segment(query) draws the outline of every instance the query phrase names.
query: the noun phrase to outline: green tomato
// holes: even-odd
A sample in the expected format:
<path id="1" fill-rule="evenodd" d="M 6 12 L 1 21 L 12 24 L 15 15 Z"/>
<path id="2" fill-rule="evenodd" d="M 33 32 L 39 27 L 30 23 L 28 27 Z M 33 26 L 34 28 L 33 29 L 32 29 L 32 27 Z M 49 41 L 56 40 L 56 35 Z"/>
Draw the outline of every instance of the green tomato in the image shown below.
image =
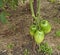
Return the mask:
<path id="1" fill-rule="evenodd" d="M 46 20 L 42 20 L 40 23 L 40 26 L 42 30 L 43 30 L 45 34 L 49 33 L 51 31 L 51 27 L 50 23 Z"/>
<path id="2" fill-rule="evenodd" d="M 30 28 L 30 35 L 33 36 L 34 36 L 35 33 L 37 29 L 37 26 L 35 25 L 31 25 Z"/>
<path id="3" fill-rule="evenodd" d="M 39 44 L 44 40 L 44 32 L 42 31 L 37 30 L 34 36 L 35 41 L 38 45 Z"/>

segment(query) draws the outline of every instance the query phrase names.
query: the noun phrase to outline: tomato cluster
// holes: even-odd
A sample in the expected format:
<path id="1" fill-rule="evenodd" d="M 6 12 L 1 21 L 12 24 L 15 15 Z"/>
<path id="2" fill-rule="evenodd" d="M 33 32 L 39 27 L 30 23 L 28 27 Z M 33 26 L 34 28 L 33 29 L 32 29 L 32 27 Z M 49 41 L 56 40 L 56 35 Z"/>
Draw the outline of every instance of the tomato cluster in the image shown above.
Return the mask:
<path id="1" fill-rule="evenodd" d="M 46 20 L 42 20 L 39 24 L 40 30 L 39 30 L 38 26 L 33 24 L 34 25 L 31 25 L 30 29 L 30 33 L 31 35 L 34 39 L 37 44 L 40 44 L 44 39 L 45 34 L 49 33 L 51 31 L 51 27 L 50 23 Z"/>

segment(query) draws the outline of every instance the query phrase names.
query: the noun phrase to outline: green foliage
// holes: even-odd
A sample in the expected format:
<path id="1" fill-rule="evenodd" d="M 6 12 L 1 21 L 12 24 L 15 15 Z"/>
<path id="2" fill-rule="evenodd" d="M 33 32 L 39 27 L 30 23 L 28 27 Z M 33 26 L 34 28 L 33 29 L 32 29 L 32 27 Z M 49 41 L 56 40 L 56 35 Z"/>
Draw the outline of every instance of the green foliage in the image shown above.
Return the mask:
<path id="1" fill-rule="evenodd" d="M 24 4 L 26 0 L 22 0 L 22 1 Z"/>
<path id="2" fill-rule="evenodd" d="M 58 0 L 47 0 L 50 1 L 52 3 L 54 3 Z"/>
<path id="3" fill-rule="evenodd" d="M 52 55 L 52 48 L 47 44 L 49 43 L 42 43 L 39 47 L 38 51 L 40 52 L 44 52 L 42 53 L 46 54 Z"/>
<path id="4" fill-rule="evenodd" d="M 60 19 L 58 18 L 54 18 L 54 21 L 59 24 L 60 24 Z"/>
<path id="5" fill-rule="evenodd" d="M 16 9 L 16 8 L 18 5 L 18 0 L 0 0 L 0 8 L 5 7 L 7 4 L 9 8 Z"/>
<path id="6" fill-rule="evenodd" d="M 7 46 L 8 49 L 12 49 L 14 46 L 15 45 L 11 43 L 10 42 Z"/>
<path id="7" fill-rule="evenodd" d="M 28 49 L 25 49 L 23 55 L 29 55 L 29 53 Z"/>
<path id="8" fill-rule="evenodd" d="M 4 24 L 8 22 L 8 20 L 6 18 L 7 13 L 5 12 L 1 12 L 0 17 L 0 21 Z"/>
<path id="9" fill-rule="evenodd" d="M 3 1 L 4 0 L 0 0 L 0 8 L 2 8 L 4 4 Z"/>
<path id="10" fill-rule="evenodd" d="M 0 7 L 3 12 L 0 13 L 0 21 L 5 24 L 6 23 L 8 22 L 7 17 L 6 19 L 7 13 L 4 11 L 8 11 L 4 8 L 6 7 L 10 8 L 14 10 L 16 10 L 16 9 L 18 5 L 18 0 L 0 0 Z"/>
<path id="11" fill-rule="evenodd" d="M 12 9 L 16 9 L 18 5 L 18 0 L 12 0 L 10 1 L 9 1 L 8 5 L 9 3 L 9 5 Z"/>
<path id="12" fill-rule="evenodd" d="M 56 30 L 55 35 L 55 36 L 60 37 L 60 30 Z"/>
<path id="13" fill-rule="evenodd" d="M 59 46 L 58 44 L 57 49 L 60 50 L 60 45 Z"/>
<path id="14" fill-rule="evenodd" d="M 4 0 L 4 4 L 6 5 L 7 4 L 9 8 L 16 10 L 15 9 L 17 8 L 18 4 L 18 0 Z"/>

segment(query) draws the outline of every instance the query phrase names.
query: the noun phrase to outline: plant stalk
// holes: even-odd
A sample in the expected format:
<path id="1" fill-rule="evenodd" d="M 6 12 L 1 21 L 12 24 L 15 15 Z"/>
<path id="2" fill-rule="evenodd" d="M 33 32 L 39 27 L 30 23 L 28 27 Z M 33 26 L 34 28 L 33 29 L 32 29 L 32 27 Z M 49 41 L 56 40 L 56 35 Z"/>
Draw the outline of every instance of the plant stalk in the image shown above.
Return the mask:
<path id="1" fill-rule="evenodd" d="M 40 1 L 42 0 L 37 0 L 37 17 L 41 18 L 40 17 Z"/>
<path id="2" fill-rule="evenodd" d="M 36 20 L 36 18 L 33 7 L 33 0 L 29 0 L 30 4 L 30 8 L 32 13 L 32 17 Z"/>
<path id="3" fill-rule="evenodd" d="M 35 22 L 39 29 L 40 31 L 39 21 L 40 23 L 40 0 L 29 0 L 30 2 L 30 7 L 32 14 L 32 16 L 35 20 Z M 34 2 L 34 3 L 33 4 L 33 2 Z M 33 7 L 33 5 L 34 5 L 34 6 Z M 35 5 L 36 5 L 36 6 L 35 7 Z"/>

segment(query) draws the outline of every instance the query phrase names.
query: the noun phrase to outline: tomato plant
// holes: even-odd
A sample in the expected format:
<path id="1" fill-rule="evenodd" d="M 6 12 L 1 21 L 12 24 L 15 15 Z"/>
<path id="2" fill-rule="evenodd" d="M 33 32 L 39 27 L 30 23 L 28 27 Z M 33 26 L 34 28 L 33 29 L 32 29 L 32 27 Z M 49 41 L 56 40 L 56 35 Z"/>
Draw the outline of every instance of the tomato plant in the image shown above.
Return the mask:
<path id="1" fill-rule="evenodd" d="M 42 42 L 44 38 L 44 36 L 45 34 L 42 33 L 49 33 L 51 31 L 51 26 L 48 21 L 45 20 L 45 21 L 44 20 L 41 20 L 41 16 L 40 16 L 40 3 L 41 3 L 41 0 L 29 0 L 29 4 L 30 4 L 30 10 L 31 10 L 32 16 L 33 17 L 34 21 L 33 23 L 35 23 L 36 25 L 31 25 L 31 27 L 30 27 L 30 34 L 31 34 L 31 36 L 33 36 L 36 43 L 39 43 L 40 44 L 40 42 Z M 2 10 L 0 14 L 0 19 L 2 23 L 5 23 L 9 21 L 6 18 L 7 15 L 6 15 L 7 10 L 6 9 L 9 8 L 14 10 L 16 10 L 17 7 L 18 6 L 18 0 L 0 0 L 0 8 L 1 8 L 1 10 Z M 22 0 L 23 1 L 23 4 L 26 0 Z M 53 2 L 54 0 L 51 0 Z M 4 11 L 2 12 L 2 11 Z"/>
<path id="2" fill-rule="evenodd" d="M 37 27 L 36 32 L 35 29 L 32 29 L 33 31 L 30 31 L 30 34 L 34 36 L 34 39 L 37 44 L 40 44 L 44 39 L 45 34 L 49 33 L 51 31 L 51 26 L 50 23 L 47 20 L 40 20 L 41 19 L 41 16 L 40 16 L 40 2 L 41 2 L 41 0 L 29 0 L 30 3 L 30 9 L 31 9 L 32 16 L 34 20 Z M 35 6 L 32 5 L 34 4 Z M 37 7 L 36 6 L 37 6 Z M 34 32 L 35 31 L 35 32 Z"/>

